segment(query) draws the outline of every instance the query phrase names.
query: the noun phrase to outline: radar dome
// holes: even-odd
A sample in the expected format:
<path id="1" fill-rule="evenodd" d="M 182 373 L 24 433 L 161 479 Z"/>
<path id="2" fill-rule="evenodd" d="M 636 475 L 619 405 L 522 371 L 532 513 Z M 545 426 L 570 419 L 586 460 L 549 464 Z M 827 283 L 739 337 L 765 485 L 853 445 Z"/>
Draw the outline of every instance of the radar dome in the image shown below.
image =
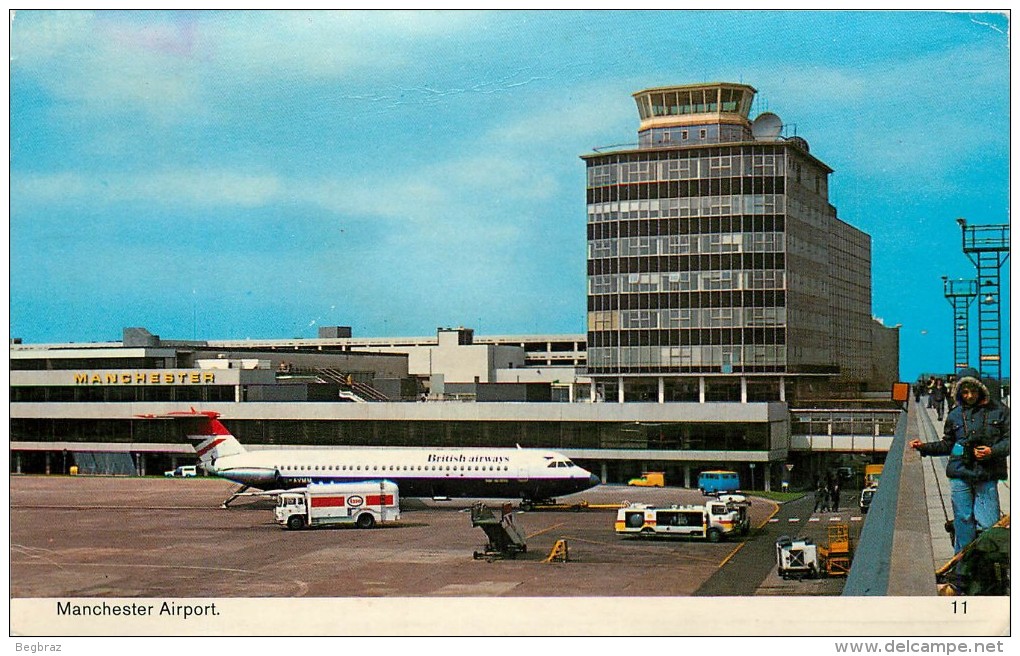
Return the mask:
<path id="1" fill-rule="evenodd" d="M 756 140 L 763 141 L 773 141 L 777 140 L 782 130 L 783 123 L 779 116 L 770 112 L 764 112 L 755 119 L 752 124 L 752 134 Z"/>

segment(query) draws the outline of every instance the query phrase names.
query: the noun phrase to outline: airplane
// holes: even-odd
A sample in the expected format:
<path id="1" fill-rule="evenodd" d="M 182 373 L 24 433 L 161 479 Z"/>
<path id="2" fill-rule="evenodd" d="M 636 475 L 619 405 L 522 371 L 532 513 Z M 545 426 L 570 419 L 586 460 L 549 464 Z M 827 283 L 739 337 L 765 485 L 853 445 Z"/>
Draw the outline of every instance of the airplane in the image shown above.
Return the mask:
<path id="1" fill-rule="evenodd" d="M 397 483 L 401 497 L 444 499 L 455 497 L 522 499 L 525 506 L 589 489 L 602 483 L 598 477 L 570 461 L 567 457 L 550 450 L 529 448 L 361 447 L 318 449 L 272 449 L 248 451 L 219 420 L 220 412 L 192 410 L 188 412 L 171 412 L 165 415 L 139 415 L 151 419 L 174 419 L 185 423 L 187 439 L 198 441 L 195 448 L 201 467 L 210 474 L 236 482 L 242 486 L 221 505 L 225 508 L 239 496 L 268 494 L 309 484 L 387 479 Z M 246 492 L 252 488 L 263 491 L 259 493 Z"/>

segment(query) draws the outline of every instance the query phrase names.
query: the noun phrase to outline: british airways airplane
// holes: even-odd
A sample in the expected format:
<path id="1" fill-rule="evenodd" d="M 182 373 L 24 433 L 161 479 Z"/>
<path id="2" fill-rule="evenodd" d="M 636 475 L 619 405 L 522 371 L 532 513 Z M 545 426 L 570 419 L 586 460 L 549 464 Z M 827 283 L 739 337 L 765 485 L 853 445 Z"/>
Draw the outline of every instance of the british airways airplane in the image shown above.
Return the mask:
<path id="1" fill-rule="evenodd" d="M 519 498 L 532 503 L 586 490 L 600 484 L 600 479 L 556 452 L 529 448 L 445 448 L 441 447 L 293 449 L 247 451 L 221 422 L 217 412 L 191 410 L 146 418 L 171 418 L 185 422 L 187 439 L 198 441 L 195 449 L 201 465 L 208 473 L 239 483 L 243 486 L 223 503 L 224 507 L 251 488 L 266 491 L 305 486 L 309 484 L 387 479 L 396 482 L 402 497 L 450 498 L 455 497 L 495 498 Z"/>

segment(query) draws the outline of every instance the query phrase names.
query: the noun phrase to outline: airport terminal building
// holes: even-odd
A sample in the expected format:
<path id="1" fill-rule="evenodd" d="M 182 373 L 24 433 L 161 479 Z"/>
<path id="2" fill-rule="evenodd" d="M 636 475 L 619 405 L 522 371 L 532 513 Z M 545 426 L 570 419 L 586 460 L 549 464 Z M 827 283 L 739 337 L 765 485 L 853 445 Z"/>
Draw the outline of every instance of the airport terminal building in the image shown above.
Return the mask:
<path id="1" fill-rule="evenodd" d="M 544 447 L 560 451 L 608 482 L 623 482 L 644 470 L 666 471 L 667 484 L 691 486 L 702 469 L 736 469 L 746 488 L 768 489 L 786 480 L 806 482 L 841 458 L 881 460 L 888 449 L 901 410 L 880 400 L 898 378 L 898 328 L 886 328 L 871 317 L 870 238 L 841 220 L 827 198 L 828 167 L 809 153 L 806 140 L 782 137 L 782 122 L 771 113 L 749 120 L 753 87 L 721 83 L 650 89 L 636 93 L 640 122 L 637 145 L 583 155 L 587 167 L 588 317 L 586 334 L 477 336 L 468 328 L 439 328 L 433 337 L 359 338 L 343 327 L 323 328 L 315 339 L 171 341 L 139 328 L 126 328 L 119 343 L 26 344 L 11 339 L 11 472 L 20 473 L 68 471 L 153 474 L 194 461 L 193 449 L 174 433 L 173 423 L 141 417 L 191 408 L 216 411 L 245 446 L 457 446 Z"/>

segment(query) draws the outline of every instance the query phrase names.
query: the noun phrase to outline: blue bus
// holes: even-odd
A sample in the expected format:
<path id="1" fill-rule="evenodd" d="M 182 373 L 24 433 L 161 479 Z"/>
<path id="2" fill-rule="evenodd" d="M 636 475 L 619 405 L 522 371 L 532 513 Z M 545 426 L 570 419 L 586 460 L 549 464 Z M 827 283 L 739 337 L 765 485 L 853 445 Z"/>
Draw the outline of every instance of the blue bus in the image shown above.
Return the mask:
<path id="1" fill-rule="evenodd" d="M 706 495 L 735 492 L 740 489 L 739 475 L 734 471 L 718 470 L 703 471 L 699 476 L 698 483 L 698 487 L 701 492 Z"/>

